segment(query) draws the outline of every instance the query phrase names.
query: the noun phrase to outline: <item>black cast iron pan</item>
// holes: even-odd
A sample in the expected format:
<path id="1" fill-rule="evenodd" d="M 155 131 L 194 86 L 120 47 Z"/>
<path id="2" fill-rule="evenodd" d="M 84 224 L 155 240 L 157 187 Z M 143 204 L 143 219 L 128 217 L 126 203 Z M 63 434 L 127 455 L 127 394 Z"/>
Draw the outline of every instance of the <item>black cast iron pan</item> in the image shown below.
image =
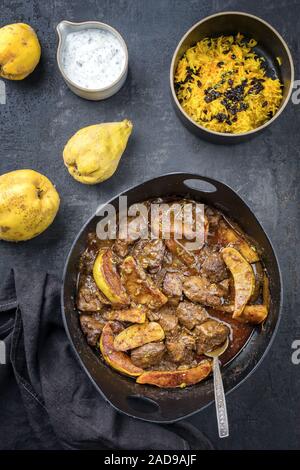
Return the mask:
<path id="1" fill-rule="evenodd" d="M 75 299 L 79 257 L 85 247 L 87 234 L 95 229 L 100 217 L 94 215 L 81 229 L 71 249 L 65 266 L 61 301 L 63 319 L 66 331 L 80 363 L 102 397 L 118 410 L 133 417 L 153 422 L 168 423 L 185 418 L 199 411 L 214 401 L 213 381 L 211 377 L 205 381 L 185 389 L 160 389 L 155 387 L 136 384 L 134 380 L 121 375 L 102 362 L 95 352 L 89 347 L 80 328 Z M 224 391 L 228 392 L 239 386 L 256 368 L 268 351 L 278 326 L 281 308 L 282 292 L 280 271 L 274 250 L 264 230 L 250 209 L 237 193 L 221 182 L 194 174 L 172 173 L 149 180 L 122 193 L 128 197 L 128 206 L 151 198 L 171 196 L 188 196 L 198 201 L 214 206 L 235 220 L 247 234 L 255 240 L 263 250 L 263 260 L 270 277 L 271 306 L 269 315 L 263 329 L 256 329 L 243 350 L 227 365 L 223 368 Z M 107 202 L 118 208 L 118 196 Z"/>

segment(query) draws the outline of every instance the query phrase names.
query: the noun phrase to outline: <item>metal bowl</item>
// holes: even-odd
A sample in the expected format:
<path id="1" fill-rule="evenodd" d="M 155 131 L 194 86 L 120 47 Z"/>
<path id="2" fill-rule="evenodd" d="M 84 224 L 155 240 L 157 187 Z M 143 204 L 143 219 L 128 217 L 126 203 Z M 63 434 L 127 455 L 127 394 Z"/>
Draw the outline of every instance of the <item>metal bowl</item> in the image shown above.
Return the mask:
<path id="1" fill-rule="evenodd" d="M 126 44 L 121 35 L 113 28 L 107 24 L 95 21 L 90 21 L 78 23 L 71 22 L 63 20 L 59 23 L 56 28 L 58 34 L 59 40 L 57 51 L 57 61 L 58 67 L 67 85 L 76 95 L 89 100 L 103 100 L 113 95 L 118 92 L 125 82 L 128 71 L 128 52 Z M 77 31 L 84 30 L 86 29 L 97 29 L 109 31 L 111 33 L 118 39 L 125 53 L 125 64 L 123 69 L 118 78 L 108 86 L 97 89 L 88 89 L 80 86 L 73 82 L 65 73 L 63 65 L 62 56 L 65 44 L 65 40 L 68 34 Z"/>
<path id="2" fill-rule="evenodd" d="M 102 361 L 99 356 L 88 344 L 80 327 L 76 301 L 76 294 L 80 254 L 85 250 L 88 233 L 96 230 L 97 223 L 102 219 L 96 213 L 86 223 L 79 232 L 72 246 L 65 265 L 61 300 L 63 322 L 70 342 L 83 369 L 102 397 L 120 412 L 147 421 L 166 423 L 178 421 L 200 411 L 214 401 L 214 391 L 213 380 L 211 376 L 204 381 L 184 389 L 161 389 L 147 385 L 137 384 L 133 379 L 120 374 Z M 225 393 L 232 391 L 251 375 L 262 361 L 270 347 L 278 327 L 281 312 L 282 292 L 281 275 L 276 255 L 265 231 L 251 210 L 236 192 L 225 184 L 211 178 L 189 173 L 170 173 L 150 180 L 131 188 L 107 201 L 118 210 L 119 198 L 122 194 L 128 197 L 128 206 L 149 199 L 168 196 L 189 197 L 195 200 L 215 207 L 234 219 L 240 226 L 262 249 L 262 259 L 269 275 L 270 285 L 271 303 L 268 317 L 262 329 L 256 328 L 244 348 L 222 368 Z"/>
<path id="3" fill-rule="evenodd" d="M 253 15 L 241 12 L 222 12 L 205 18 L 190 28 L 180 41 L 174 53 L 170 69 L 170 86 L 175 110 L 185 125 L 189 129 L 199 136 L 215 143 L 238 143 L 246 140 L 260 132 L 273 123 L 279 116 L 287 105 L 292 91 L 294 78 L 294 68 L 291 54 L 287 45 L 279 33 L 269 24 L 265 21 Z M 229 35 L 236 34 L 239 32 L 249 38 L 253 38 L 258 41 L 258 45 L 255 49 L 257 53 L 265 58 L 267 67 L 267 72 L 276 76 L 280 79 L 283 84 L 283 97 L 279 108 L 273 117 L 268 121 L 259 127 L 245 133 L 233 134 L 217 132 L 208 129 L 195 122 L 182 108 L 176 96 L 174 84 L 174 75 L 178 62 L 182 57 L 188 48 L 200 40 L 206 37 L 214 37 L 222 35 Z M 281 66 L 277 61 L 278 56 L 281 61 Z"/>

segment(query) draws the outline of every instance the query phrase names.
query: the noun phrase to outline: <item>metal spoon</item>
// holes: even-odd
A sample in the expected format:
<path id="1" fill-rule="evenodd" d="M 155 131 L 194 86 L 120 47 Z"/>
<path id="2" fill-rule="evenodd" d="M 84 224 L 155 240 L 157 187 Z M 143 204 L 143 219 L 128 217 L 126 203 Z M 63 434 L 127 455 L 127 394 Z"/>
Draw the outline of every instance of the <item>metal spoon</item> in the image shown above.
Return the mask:
<path id="1" fill-rule="evenodd" d="M 213 369 L 214 385 L 215 401 L 217 418 L 218 426 L 219 438 L 229 437 L 229 428 L 225 395 L 224 391 L 222 378 L 219 361 L 219 356 L 224 353 L 230 343 L 228 337 L 224 344 L 214 350 L 210 352 L 206 352 L 205 355 L 209 357 L 213 358 Z"/>

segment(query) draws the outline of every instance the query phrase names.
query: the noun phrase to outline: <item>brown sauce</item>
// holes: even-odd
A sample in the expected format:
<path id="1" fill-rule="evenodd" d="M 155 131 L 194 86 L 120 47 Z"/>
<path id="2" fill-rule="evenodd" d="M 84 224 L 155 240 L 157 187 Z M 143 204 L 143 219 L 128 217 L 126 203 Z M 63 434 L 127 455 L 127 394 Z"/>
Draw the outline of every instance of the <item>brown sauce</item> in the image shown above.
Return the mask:
<path id="1" fill-rule="evenodd" d="M 244 324 L 232 319 L 231 315 L 223 312 L 215 311 L 211 312 L 211 316 L 225 322 L 225 323 L 229 324 L 232 331 L 231 335 L 231 339 L 229 345 L 227 349 L 220 357 L 221 364 L 224 365 L 234 358 L 243 348 L 248 341 L 254 329 L 253 325 Z"/>

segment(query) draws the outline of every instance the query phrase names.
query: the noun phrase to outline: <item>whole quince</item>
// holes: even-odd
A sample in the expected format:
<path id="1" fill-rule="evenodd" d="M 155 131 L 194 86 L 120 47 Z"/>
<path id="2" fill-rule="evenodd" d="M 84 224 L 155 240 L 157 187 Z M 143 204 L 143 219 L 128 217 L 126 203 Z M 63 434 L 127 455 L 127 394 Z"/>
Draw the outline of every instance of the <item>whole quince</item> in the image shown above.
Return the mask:
<path id="1" fill-rule="evenodd" d="M 53 221 L 57 213 L 60 202 L 59 196 L 55 188 L 49 179 L 36 171 L 23 169 L 10 172 L 0 176 L 0 239 L 10 241 L 22 241 L 30 239 L 38 235 L 46 229 Z"/>
<path id="2" fill-rule="evenodd" d="M 29 25 L 21 23 L 17 23 L 4 26 L 5 27 L 0 28 L 0 77 L 12 80 L 21 80 L 28 76 L 34 70 L 40 59 L 41 53 L 41 49 L 39 41 L 35 32 Z"/>
<path id="3" fill-rule="evenodd" d="M 121 122 L 104 123 L 89 126 L 81 129 L 70 138 L 65 147 L 63 153 L 64 162 L 70 174 L 78 181 L 85 184 L 94 184 L 99 183 L 111 177 L 117 169 L 120 159 L 125 149 L 133 127 L 131 121 L 126 119 Z"/>

